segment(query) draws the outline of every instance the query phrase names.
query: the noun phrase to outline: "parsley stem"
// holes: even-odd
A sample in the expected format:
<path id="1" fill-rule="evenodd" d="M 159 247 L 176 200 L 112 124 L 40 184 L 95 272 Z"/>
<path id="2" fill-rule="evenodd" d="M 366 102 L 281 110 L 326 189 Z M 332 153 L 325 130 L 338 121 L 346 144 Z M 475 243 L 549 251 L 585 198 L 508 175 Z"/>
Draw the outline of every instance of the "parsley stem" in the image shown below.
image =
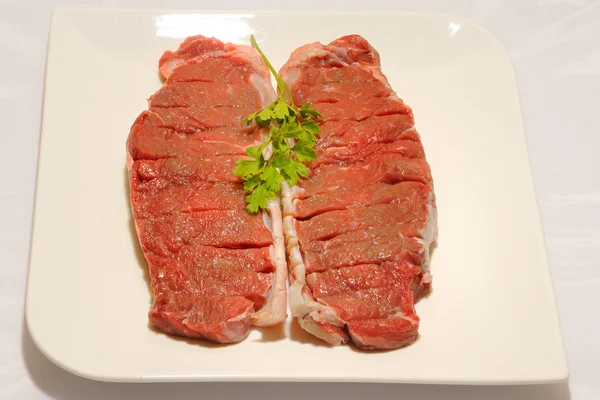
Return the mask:
<path id="1" fill-rule="evenodd" d="M 251 34 L 250 38 L 252 47 L 257 51 L 277 81 L 277 85 L 279 93 L 278 99 L 283 100 L 283 102 L 286 102 L 286 94 L 292 107 L 295 108 L 290 88 L 285 81 L 281 78 L 265 55 L 260 48 L 253 34 Z"/>

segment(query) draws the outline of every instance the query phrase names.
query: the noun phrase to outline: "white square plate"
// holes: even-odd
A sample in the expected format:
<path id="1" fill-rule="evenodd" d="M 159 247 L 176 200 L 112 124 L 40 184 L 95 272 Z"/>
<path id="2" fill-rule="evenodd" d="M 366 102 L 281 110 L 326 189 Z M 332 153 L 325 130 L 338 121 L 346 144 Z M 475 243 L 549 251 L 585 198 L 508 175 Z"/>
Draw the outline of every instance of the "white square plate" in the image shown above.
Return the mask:
<path id="1" fill-rule="evenodd" d="M 500 43 L 484 30 L 462 19 L 444 15 L 383 13 L 315 13 L 247 12 L 234 14 L 64 9 L 54 12 L 48 53 L 42 133 L 26 312 L 29 331 L 42 352 L 60 366 L 80 376 L 111 381 L 350 381 L 482 384 L 547 382 L 565 380 L 568 373 L 524 137 L 517 85 L 509 56 Z M 147 316 L 151 300 L 146 270 L 131 221 L 125 165 L 125 141 L 134 118 L 146 107 L 146 98 L 161 86 L 156 63 L 164 50 L 173 49 L 188 35 L 199 34 L 244 44 L 253 32 L 276 67 L 281 66 L 296 47 L 312 41 L 328 42 L 345 34 L 360 33 L 380 51 L 384 71 L 400 97 L 413 107 L 434 177 L 439 209 L 440 242 L 432 257 L 433 293 L 416 306 L 422 320 L 418 342 L 397 351 L 364 353 L 347 346 L 328 348 L 290 322 L 282 329 L 254 330 L 246 340 L 238 345 L 220 346 L 172 338 L 148 329 Z"/>

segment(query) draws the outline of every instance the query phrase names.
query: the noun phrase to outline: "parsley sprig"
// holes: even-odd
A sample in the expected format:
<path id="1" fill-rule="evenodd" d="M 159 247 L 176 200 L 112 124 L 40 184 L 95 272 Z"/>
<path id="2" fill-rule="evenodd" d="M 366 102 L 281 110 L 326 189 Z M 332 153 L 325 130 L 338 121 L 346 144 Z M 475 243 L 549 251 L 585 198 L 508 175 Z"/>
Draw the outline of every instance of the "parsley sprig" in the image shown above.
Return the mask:
<path id="1" fill-rule="evenodd" d="M 277 73 L 258 45 L 253 35 L 251 35 L 252 46 L 260 55 L 277 81 L 278 97 L 267 107 L 251 114 L 243 121 L 247 126 L 255 122 L 259 127 L 264 128 L 270 127 L 268 137 L 262 144 L 246 148 L 246 154 L 250 159 L 237 160 L 233 174 L 244 179 L 244 189 L 246 193 L 246 208 L 249 213 L 255 213 L 266 207 L 269 200 L 275 199 L 280 189 L 282 182 L 286 181 L 291 186 L 296 185 L 301 179 L 309 177 L 309 171 L 304 163 L 315 159 L 316 155 L 313 149 L 320 129 L 315 120 L 323 117 L 308 103 L 298 107 L 294 104 L 289 86 Z"/>

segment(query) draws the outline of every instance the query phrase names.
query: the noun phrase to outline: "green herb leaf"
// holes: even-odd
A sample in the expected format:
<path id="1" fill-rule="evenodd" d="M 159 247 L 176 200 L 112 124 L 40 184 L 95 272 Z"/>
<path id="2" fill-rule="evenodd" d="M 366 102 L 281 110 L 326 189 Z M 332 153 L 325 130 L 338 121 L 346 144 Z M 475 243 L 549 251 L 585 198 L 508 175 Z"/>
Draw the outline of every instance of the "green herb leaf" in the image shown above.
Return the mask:
<path id="1" fill-rule="evenodd" d="M 309 142 L 301 140 L 297 142 L 293 149 L 292 149 L 297 159 L 301 162 L 306 162 L 314 160 L 317 157 L 312 147 L 314 147 L 314 143 Z"/>
<path id="2" fill-rule="evenodd" d="M 309 176 L 309 171 L 307 167 L 303 164 L 291 158 L 281 169 L 286 181 L 292 186 L 297 185 L 303 176 L 305 178 Z"/>
<path id="3" fill-rule="evenodd" d="M 310 102 L 305 104 L 299 109 L 300 114 L 303 119 L 310 119 L 312 118 L 317 119 L 321 119 L 323 118 L 321 114 L 316 110 L 311 108 L 311 104 Z"/>
<path id="4" fill-rule="evenodd" d="M 283 123 L 285 119 L 289 116 L 290 116 L 288 104 L 280 102 L 275 105 L 273 112 L 275 116 L 278 120 L 278 122 Z"/>
<path id="5" fill-rule="evenodd" d="M 250 178 L 244 182 L 244 191 L 247 192 L 251 192 L 261 184 L 261 180 L 260 179 L 255 177 Z"/>
<path id="6" fill-rule="evenodd" d="M 249 146 L 245 151 L 246 155 L 254 159 L 259 160 L 261 155 L 261 151 L 260 146 Z"/>
<path id="7" fill-rule="evenodd" d="M 259 160 L 236 160 L 237 165 L 233 171 L 234 175 L 239 176 L 245 180 L 249 179 L 258 174 L 259 174 L 262 168 Z"/>
<path id="8" fill-rule="evenodd" d="M 297 107 L 293 102 L 289 86 L 277 73 L 258 45 L 253 35 L 251 35 L 251 43 L 276 79 L 279 93 L 277 98 L 268 106 L 261 110 L 254 112 L 241 122 L 249 126 L 254 122 L 260 127 L 269 129 L 269 137 L 260 145 L 248 147 L 245 152 L 250 159 L 237 160 L 233 173 L 244 180 L 244 191 L 249 194 L 246 197 L 246 208 L 249 213 L 255 213 L 265 208 L 270 200 L 275 199 L 280 190 L 281 184 L 285 181 L 292 186 L 298 184 L 301 179 L 309 177 L 309 169 L 304 163 L 315 159 L 316 155 L 313 149 L 320 130 L 319 125 L 313 120 L 322 118 L 321 114 L 311 107 L 310 103 Z M 270 144 L 267 154 L 263 155 L 263 150 Z"/>
<path id="9" fill-rule="evenodd" d="M 272 165 L 268 165 L 268 166 L 264 168 L 261 174 L 261 180 L 264 182 L 264 186 L 270 191 L 275 192 L 279 192 L 280 186 L 284 179 L 281 175 L 277 168 Z"/>
<path id="10" fill-rule="evenodd" d="M 303 133 L 303 128 L 302 130 L 301 126 L 296 123 L 290 123 L 285 126 L 280 130 L 281 134 L 284 138 L 288 138 L 299 139 Z"/>
<path id="11" fill-rule="evenodd" d="M 320 128 L 315 122 L 311 120 L 307 120 L 301 124 L 302 129 L 307 132 L 316 135 L 320 132 Z"/>
<path id="12" fill-rule="evenodd" d="M 246 198 L 247 205 L 246 208 L 249 213 L 255 213 L 262 209 L 266 208 L 268 200 L 271 195 L 274 199 L 274 195 L 267 190 L 263 185 L 258 185 Z"/>

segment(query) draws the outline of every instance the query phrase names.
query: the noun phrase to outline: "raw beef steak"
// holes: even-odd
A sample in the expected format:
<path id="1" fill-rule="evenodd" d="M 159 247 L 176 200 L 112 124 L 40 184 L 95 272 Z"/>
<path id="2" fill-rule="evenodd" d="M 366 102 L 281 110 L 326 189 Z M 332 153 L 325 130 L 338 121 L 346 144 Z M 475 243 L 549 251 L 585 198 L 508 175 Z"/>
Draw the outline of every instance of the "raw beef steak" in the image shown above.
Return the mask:
<path id="1" fill-rule="evenodd" d="M 430 247 L 436 238 L 436 208 L 431 176 L 419 135 L 415 129 L 412 110 L 395 94 L 381 70 L 379 55 L 363 37 L 352 35 L 340 38 L 327 45 L 316 43 L 306 45 L 294 51 L 280 73 L 290 86 L 295 104 L 311 103 L 324 117 L 320 123 L 321 131 L 315 149 L 318 158 L 310 164 L 310 178 L 291 188 L 285 184 L 283 191 L 284 223 L 290 266 L 289 302 L 292 313 L 305 330 L 332 344 L 340 344 L 349 340 L 361 349 L 390 349 L 412 344 L 418 334 L 419 317 L 414 312 L 414 303 L 430 290 L 429 257 Z"/>
<path id="2" fill-rule="evenodd" d="M 158 64 L 166 82 L 149 100 L 149 109 L 141 113 L 131 128 L 127 145 L 133 215 L 140 243 L 149 266 L 154 303 L 149 314 L 150 323 L 157 329 L 166 333 L 224 343 L 240 341 L 246 336 L 251 325 L 267 326 L 282 322 L 286 316 L 286 286 L 287 272 L 279 201 L 270 202 L 267 213 L 251 215 L 245 210 L 244 194 L 241 181 L 232 174 L 235 160 L 244 156 L 245 147 L 262 142 L 260 129 L 245 126 L 240 123 L 243 118 L 271 102 L 275 97 L 268 70 L 258 54 L 249 47 L 223 43 L 215 39 L 197 36 L 186 39 L 176 52 L 166 51 Z"/>

